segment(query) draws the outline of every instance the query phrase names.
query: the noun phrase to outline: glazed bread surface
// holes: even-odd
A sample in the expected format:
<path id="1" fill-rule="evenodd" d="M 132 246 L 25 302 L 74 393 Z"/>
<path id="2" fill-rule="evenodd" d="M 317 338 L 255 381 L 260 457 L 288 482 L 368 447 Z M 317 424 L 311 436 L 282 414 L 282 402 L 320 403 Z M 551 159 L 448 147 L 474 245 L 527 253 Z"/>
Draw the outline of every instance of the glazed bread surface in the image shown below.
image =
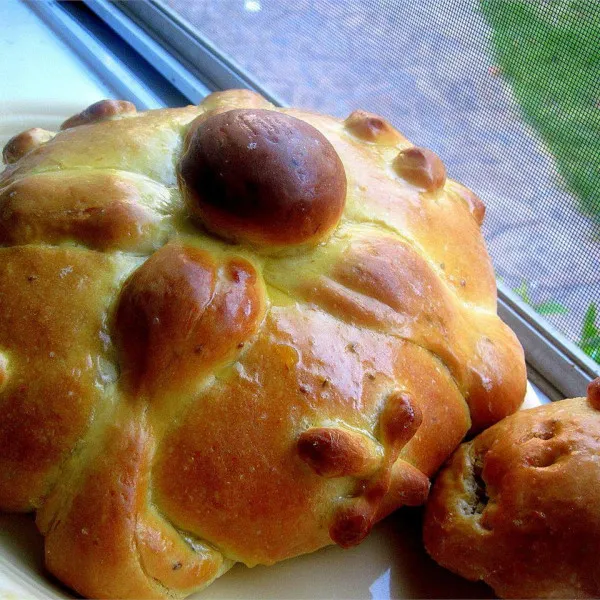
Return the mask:
<path id="1" fill-rule="evenodd" d="M 560 401 L 516 413 L 492 427 L 459 448 L 437 478 L 427 504 L 424 531 L 425 546 L 434 559 L 447 568 L 471 580 L 485 580 L 503 598 L 596 598 L 600 596 L 600 510 L 600 378 L 589 386 L 588 397 Z"/>
<path id="2" fill-rule="evenodd" d="M 429 491 L 429 479 L 470 430 L 478 431 L 518 409 L 526 392 L 523 353 L 513 333 L 497 318 L 494 274 L 479 230 L 485 209 L 474 193 L 447 178 L 442 161 L 431 151 L 413 146 L 384 119 L 358 110 L 344 121 L 306 111 L 276 108 L 251 91 L 214 93 L 198 106 L 137 113 L 129 102 L 102 101 L 67 120 L 59 133 L 30 130 L 12 138 L 2 153 L 7 164 L 0 180 L 0 510 L 18 512 L 36 511 L 49 571 L 80 594 L 96 597 L 182 597 L 208 584 L 237 561 L 247 565 L 268 564 L 336 543 L 346 547 L 360 542 L 378 519 L 401 506 L 423 504 Z"/>

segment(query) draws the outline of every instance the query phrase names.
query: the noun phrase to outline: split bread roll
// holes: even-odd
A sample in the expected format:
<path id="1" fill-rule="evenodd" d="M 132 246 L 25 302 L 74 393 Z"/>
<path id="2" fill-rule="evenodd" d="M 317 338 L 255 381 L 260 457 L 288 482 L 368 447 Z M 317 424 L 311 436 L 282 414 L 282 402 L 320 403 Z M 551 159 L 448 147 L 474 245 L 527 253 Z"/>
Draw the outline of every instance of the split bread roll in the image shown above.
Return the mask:
<path id="1" fill-rule="evenodd" d="M 429 479 L 470 430 L 480 430 L 518 409 L 525 395 L 523 351 L 512 332 L 497 318 L 494 274 L 479 230 L 485 208 L 472 192 L 447 178 L 443 164 L 433 152 L 413 146 L 384 119 L 359 110 L 343 120 L 298 110 L 276 108 L 252 91 L 213 93 L 201 105 L 137 113 L 129 102 L 102 101 L 67 120 L 58 133 L 32 129 L 13 138 L 4 149 L 5 167 L 0 183 L 0 510 L 36 513 L 49 571 L 85 596 L 133 598 L 182 597 L 210 583 L 237 561 L 248 565 L 269 564 L 335 543 L 345 547 L 360 543 L 376 521 L 400 506 L 423 504 L 429 491 Z"/>
<path id="2" fill-rule="evenodd" d="M 459 448 L 436 479 L 427 505 L 424 526 L 425 545 L 432 557 L 443 566 L 468 579 L 486 581 L 502 598 L 600 598 L 600 385 L 599 378 L 588 387 L 588 397 L 560 401 L 516 413 L 492 427 Z"/>

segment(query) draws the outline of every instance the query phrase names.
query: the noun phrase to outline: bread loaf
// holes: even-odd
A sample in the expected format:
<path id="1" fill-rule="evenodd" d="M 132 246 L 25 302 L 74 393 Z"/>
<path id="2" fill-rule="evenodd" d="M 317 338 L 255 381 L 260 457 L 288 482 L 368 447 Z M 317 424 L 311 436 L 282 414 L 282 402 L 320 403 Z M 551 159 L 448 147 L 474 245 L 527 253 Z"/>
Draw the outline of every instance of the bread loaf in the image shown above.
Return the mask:
<path id="1" fill-rule="evenodd" d="M 443 164 L 432 151 L 414 147 L 384 119 L 359 110 L 343 120 L 299 110 L 277 108 L 250 91 L 213 93 L 201 105 L 137 113 L 129 102 L 102 101 L 67 120 L 58 133 L 30 130 L 13 138 L 3 152 L 7 165 L 0 179 L 0 510 L 17 512 L 36 511 L 49 571 L 84 596 L 132 598 L 182 597 L 206 585 L 238 561 L 250 566 L 272 563 L 335 543 L 346 547 L 361 542 L 376 521 L 400 506 L 423 504 L 429 489 L 429 479 L 470 430 L 476 431 L 517 410 L 526 392 L 523 353 L 513 333 L 497 318 L 495 277 L 479 230 L 485 207 L 471 191 L 447 178 Z"/>
<path id="2" fill-rule="evenodd" d="M 487 581 L 502 598 L 600 598 L 600 514 L 599 505 L 600 473 L 600 378 L 589 386 L 588 397 L 559 401 L 512 415 L 461 446 L 437 478 L 427 505 L 424 529 L 425 547 L 440 564 L 469 579 Z"/>

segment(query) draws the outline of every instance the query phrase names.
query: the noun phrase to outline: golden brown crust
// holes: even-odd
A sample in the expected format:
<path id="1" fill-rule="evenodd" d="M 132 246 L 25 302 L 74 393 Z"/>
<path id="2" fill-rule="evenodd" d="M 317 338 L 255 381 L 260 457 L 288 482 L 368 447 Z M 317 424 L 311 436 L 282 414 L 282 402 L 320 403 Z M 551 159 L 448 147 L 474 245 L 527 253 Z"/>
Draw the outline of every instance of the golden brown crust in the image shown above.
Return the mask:
<path id="1" fill-rule="evenodd" d="M 600 593 L 600 573 L 596 562 L 600 545 L 600 519 L 597 494 L 600 469 L 597 459 L 600 452 L 600 415 L 581 398 L 553 403 L 518 413 L 502 421 L 459 449 L 439 475 L 428 501 L 424 529 L 425 544 L 431 555 L 444 566 L 470 579 L 487 581 L 502 598 L 568 597 L 575 598 L 597 597 Z"/>
<path id="2" fill-rule="evenodd" d="M 430 480 L 424 473 L 409 463 L 399 459 L 393 464 L 390 475 L 390 485 L 378 508 L 375 521 L 383 518 L 401 506 L 419 506 L 425 503 L 429 494 L 430 486 Z"/>
<path id="3" fill-rule="evenodd" d="M 343 429 L 339 427 L 316 427 L 303 432 L 298 439 L 297 445 L 299 457 L 306 463 L 319 475 L 325 477 L 342 477 L 347 476 L 366 477 L 372 474 L 380 465 L 382 461 L 382 452 L 375 442 L 363 434 Z"/>
<path id="4" fill-rule="evenodd" d="M 493 314 L 473 311 L 471 306 L 462 306 L 453 300 L 452 295 L 430 263 L 408 243 L 386 236 L 356 236 L 353 244 L 334 262 L 330 273 L 326 272 L 317 279 L 301 282 L 301 294 L 340 318 L 364 327 L 393 332 L 402 338 L 412 340 L 441 358 L 456 380 L 470 407 L 474 431 L 480 430 L 518 409 L 525 391 L 525 375 L 522 350 L 513 333 Z"/>
<path id="5" fill-rule="evenodd" d="M 46 563 L 49 569 L 64 582 L 86 596 L 95 597 L 101 589 L 104 597 L 127 598 L 164 598 L 166 592 L 189 592 L 204 586 L 218 575 L 224 566 L 221 554 L 208 548 L 194 550 L 160 518 L 148 506 L 148 474 L 153 447 L 151 432 L 143 412 L 131 406 L 124 405 L 117 410 L 102 434 L 97 455 L 87 457 L 86 465 L 75 459 L 73 469 L 84 468 L 84 472 L 66 488 L 59 487 L 53 495 L 62 496 L 59 507 L 53 514 L 44 506 L 38 515 L 38 524 L 46 537 Z M 58 499 L 50 497 L 48 504 L 51 508 Z"/>
<path id="6" fill-rule="evenodd" d="M 87 430 L 97 406 L 104 401 L 104 388 L 116 375 L 111 346 L 104 318 L 106 310 L 119 282 L 119 272 L 125 266 L 110 257 L 77 249 L 63 249 L 26 246 L 0 249 L 0 304 L 3 308 L 0 323 L 0 346 L 9 367 L 0 398 L 0 505 L 4 510 L 27 511 L 39 506 L 45 493 L 59 475 L 61 465 Z"/>
<path id="7" fill-rule="evenodd" d="M 110 169 L 134 173 L 144 176 L 166 186 L 177 185 L 173 156 L 181 151 L 183 128 L 202 111 L 199 107 L 191 106 L 178 109 L 166 109 L 143 112 L 124 119 L 109 119 L 83 127 L 75 127 L 58 132 L 52 139 L 29 152 L 14 164 L 8 166 L 0 175 L 0 189 L 17 179 L 41 172 L 66 172 L 70 170 L 88 171 L 93 164 L 93 170 Z"/>
<path id="8" fill-rule="evenodd" d="M 329 535 L 332 541 L 343 548 L 350 548 L 361 543 L 370 532 L 375 518 L 375 514 L 371 505 L 365 499 L 361 499 L 352 503 L 337 512 L 329 529 Z"/>
<path id="9" fill-rule="evenodd" d="M 76 241 L 98 250 L 152 251 L 168 234 L 163 225 L 164 217 L 141 203 L 142 190 L 132 178 L 112 172 L 103 172 L 84 174 L 76 172 L 56 174 L 51 172 L 34 175 L 17 181 L 0 191 L 0 245 L 19 245 L 43 242 L 56 244 L 65 241 Z"/>
<path id="10" fill-rule="evenodd" d="M 54 135 L 53 133 L 39 128 L 31 128 L 11 138 L 6 144 L 3 149 L 3 161 L 7 164 L 12 164 L 29 152 L 50 140 Z"/>
<path id="11" fill-rule="evenodd" d="M 315 528 L 315 523 L 330 524 L 345 503 L 337 499 L 362 497 L 363 478 L 327 478 L 317 475 L 297 455 L 293 443 L 306 422 L 309 430 L 336 419 L 357 430 L 373 431 L 370 423 L 378 419 L 391 386 L 402 380 L 407 391 L 412 389 L 424 419 L 411 441 L 401 450 L 401 456 L 427 475 L 434 471 L 465 434 L 470 424 L 464 402 L 444 368 L 431 368 L 431 355 L 419 348 L 340 323 L 320 311 L 305 311 L 292 306 L 271 309 L 256 340 L 240 359 L 238 366 L 219 376 L 216 383 L 187 409 L 180 427 L 170 430 L 157 452 L 157 463 L 154 475 L 157 501 L 163 512 L 182 530 L 198 532 L 200 537 L 218 545 L 226 555 L 249 564 L 274 562 L 297 553 L 301 543 L 306 552 L 330 542 L 328 530 Z M 238 526 L 254 535 L 241 536 L 231 526 L 231 514 L 236 514 Z M 384 499 L 372 498 L 372 524 Z M 440 414 L 431 409 L 443 401 L 446 409 Z M 261 374 L 268 363 L 268 378 Z M 391 485 L 384 481 L 383 493 Z M 376 472 L 373 483 L 379 480 Z"/>
<path id="12" fill-rule="evenodd" d="M 253 108 L 274 109 L 273 105 L 266 100 L 263 96 L 253 91 L 246 89 L 233 89 L 229 90 L 213 92 L 203 100 L 201 105 L 208 114 L 214 114 L 240 108 Z"/>
<path id="13" fill-rule="evenodd" d="M 587 398 L 590 405 L 595 409 L 600 410 L 600 377 L 595 379 L 588 385 L 587 392 Z"/>
<path id="14" fill-rule="evenodd" d="M 232 563 L 228 561 L 217 551 L 203 544 L 199 540 L 185 539 L 181 532 L 176 532 L 164 519 L 154 512 L 149 512 L 139 518 L 136 525 L 135 538 L 141 566 L 145 573 L 159 582 L 165 589 L 186 595 L 202 588 L 228 569 Z"/>
<path id="15" fill-rule="evenodd" d="M 218 266 L 210 254 L 200 249 L 173 243 L 162 247 L 134 273 L 124 286 L 116 313 L 115 323 L 117 344 L 121 352 L 124 388 L 130 393 L 149 397 L 189 393 L 221 363 L 234 357 L 243 342 L 258 328 L 264 309 L 264 293 L 254 267 L 243 259 L 233 256 Z"/>
<path id="16" fill-rule="evenodd" d="M 127 101 L 101 100 L 89 106 L 81 112 L 71 117 L 62 123 L 60 127 L 61 130 L 97 122 L 123 115 L 137 113 L 136 108 L 132 103 Z"/>
<path id="17" fill-rule="evenodd" d="M 479 206 L 462 187 L 439 176 L 443 168 L 424 150 L 418 176 L 393 167 L 400 152 L 410 156 L 410 143 L 379 117 L 358 112 L 344 121 L 304 111 L 276 108 L 253 92 L 238 90 L 211 95 L 200 106 L 126 114 L 105 106 L 23 154 L 0 174 L 0 244 L 0 340 L 0 509 L 37 510 L 50 570 L 78 592 L 93 596 L 168 597 L 186 595 L 210 582 L 235 562 L 268 564 L 336 542 L 346 547 L 361 541 L 376 521 L 400 506 L 424 503 L 430 478 L 470 430 L 485 426 L 517 409 L 525 393 L 525 372 L 521 347 L 496 314 L 496 285 L 480 231 Z M 257 145 L 281 134 L 281 146 L 263 154 L 282 168 L 271 173 L 272 192 L 289 191 L 287 199 L 267 198 L 266 206 L 284 211 L 306 195 L 306 219 L 284 221 L 259 215 L 260 227 L 234 225 L 229 213 L 216 225 L 199 215 L 215 236 L 189 217 L 199 207 L 187 175 L 177 165 L 206 142 L 213 149 L 223 138 L 202 139 L 210 122 L 226 124 L 238 112 L 267 116 L 258 128 Z M 241 160 L 226 182 L 234 187 L 263 163 Z M 318 143 L 291 168 L 295 145 Z M 218 160 L 233 156 L 229 147 Z M 231 137 L 242 141 L 240 128 Z"/>
<path id="18" fill-rule="evenodd" d="M 404 137 L 388 122 L 380 116 L 361 110 L 356 110 L 349 115 L 344 122 L 345 127 L 355 136 L 364 141 L 385 145 L 395 146 L 402 141 L 406 141 Z"/>
<path id="19" fill-rule="evenodd" d="M 471 190 L 457 182 L 451 181 L 449 187 L 449 191 L 454 193 L 459 197 L 463 199 L 467 204 L 471 213 L 479 226 L 482 225 L 485 217 L 486 207 L 482 200 Z"/>
<path id="20" fill-rule="evenodd" d="M 393 167 L 398 174 L 409 183 L 428 192 L 434 192 L 444 187 L 446 179 L 446 173 L 445 168 L 440 158 L 432 151 L 424 148 L 416 147 L 411 147 L 401 151 L 393 162 Z"/>

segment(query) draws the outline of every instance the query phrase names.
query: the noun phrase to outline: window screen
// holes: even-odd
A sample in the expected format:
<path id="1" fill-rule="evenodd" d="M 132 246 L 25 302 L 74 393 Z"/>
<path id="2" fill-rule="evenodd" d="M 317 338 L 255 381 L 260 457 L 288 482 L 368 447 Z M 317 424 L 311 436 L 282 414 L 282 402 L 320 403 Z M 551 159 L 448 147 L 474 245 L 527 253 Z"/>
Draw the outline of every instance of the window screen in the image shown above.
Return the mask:
<path id="1" fill-rule="evenodd" d="M 594 0 L 416 0 L 403 1 L 277 0 L 169 0 L 168 5 L 265 87 L 288 103 L 344 117 L 358 107 L 383 115 L 416 144 L 429 147 L 442 157 L 450 176 L 470 186 L 488 205 L 484 231 L 499 280 L 600 362 L 600 30 L 600 4 Z"/>

